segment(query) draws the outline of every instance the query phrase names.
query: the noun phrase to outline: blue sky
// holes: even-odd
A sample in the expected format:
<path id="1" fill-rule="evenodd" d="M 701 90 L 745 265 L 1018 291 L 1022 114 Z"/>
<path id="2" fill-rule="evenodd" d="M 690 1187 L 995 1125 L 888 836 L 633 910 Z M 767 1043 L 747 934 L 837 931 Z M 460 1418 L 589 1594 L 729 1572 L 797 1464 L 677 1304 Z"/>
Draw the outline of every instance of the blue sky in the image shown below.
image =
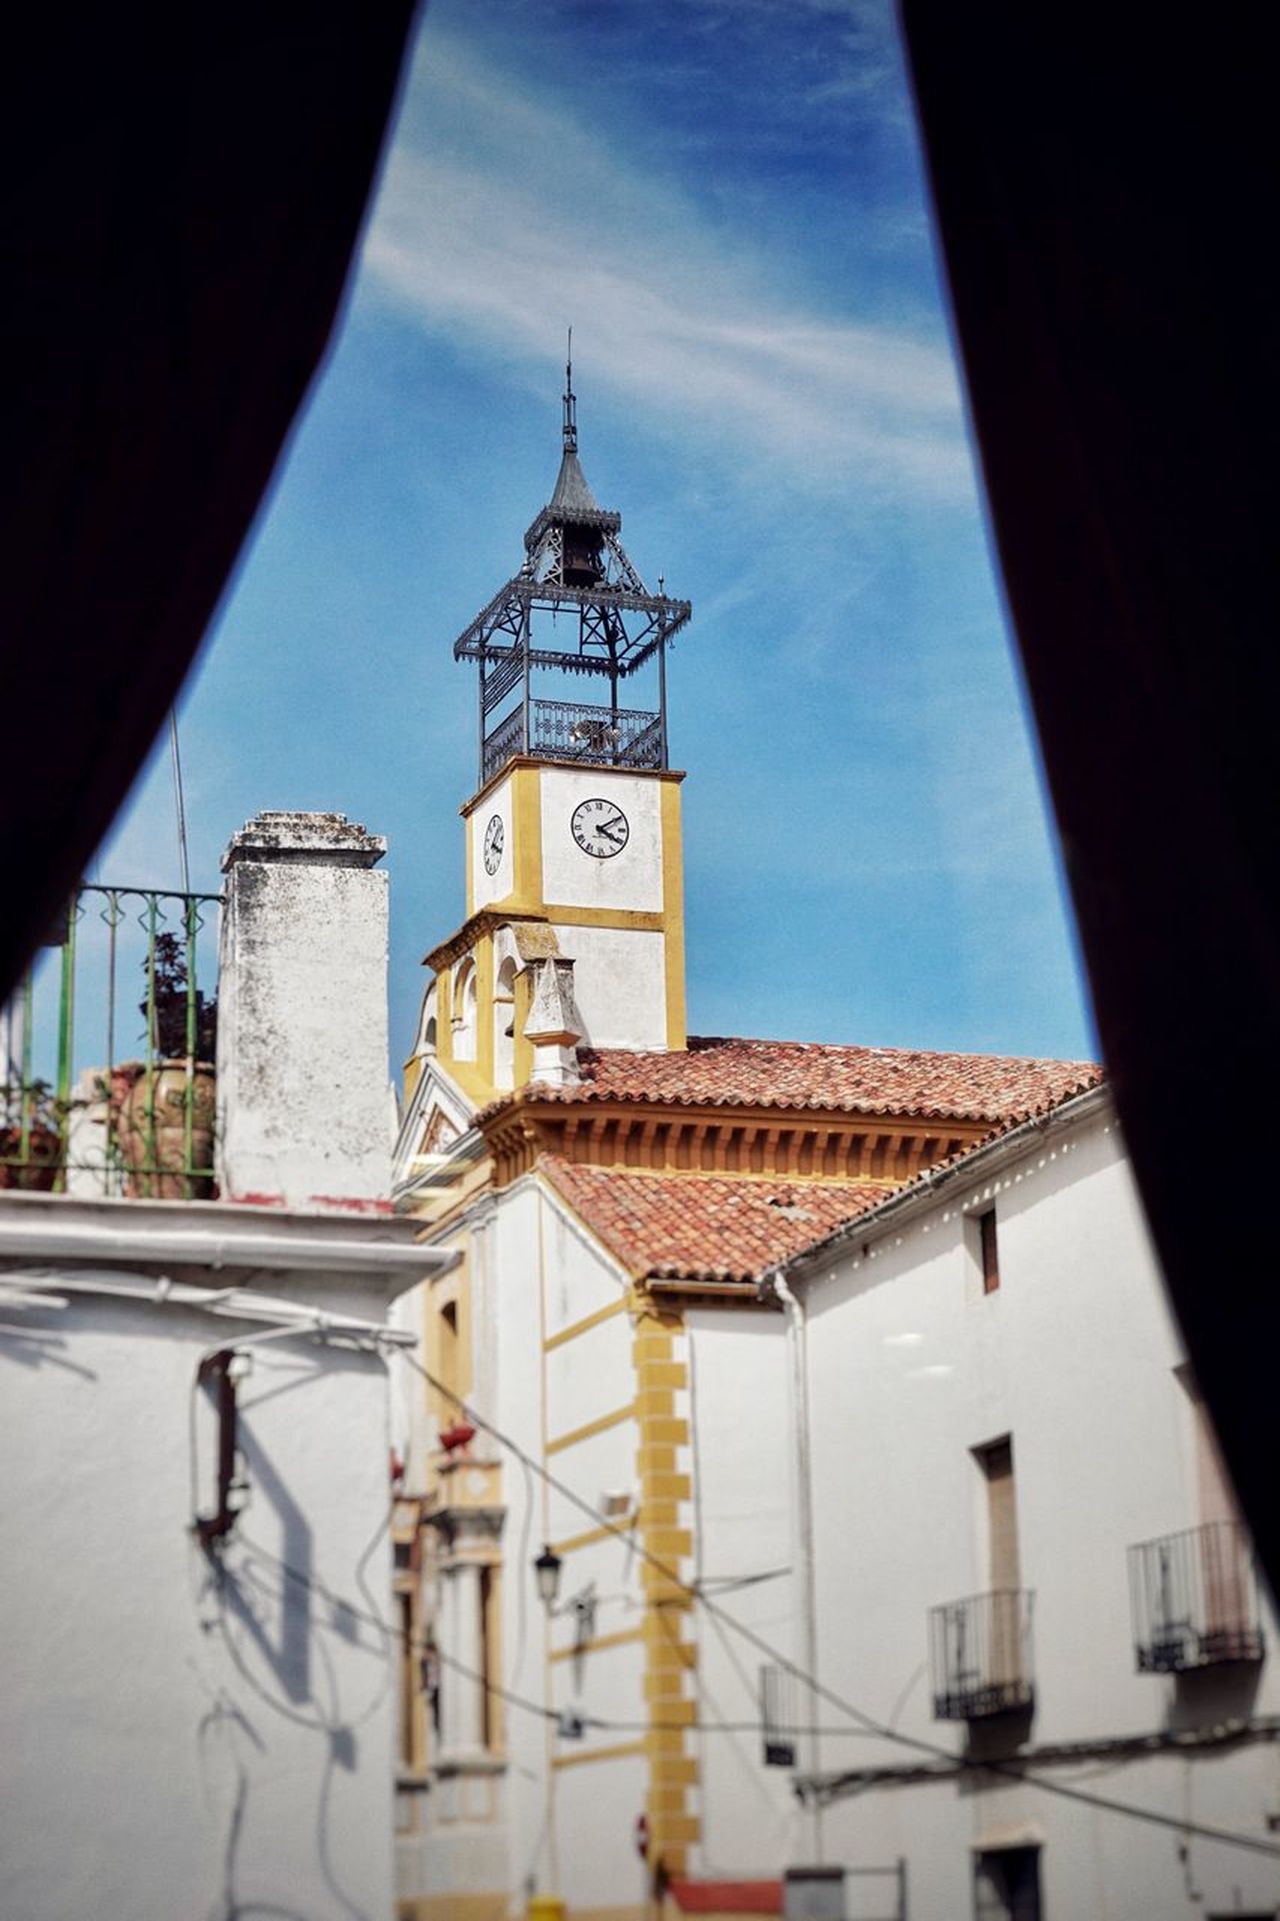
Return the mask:
<path id="1" fill-rule="evenodd" d="M 506 0 L 501 9 L 437 0 L 425 16 L 343 323 L 180 710 L 194 885 L 216 885 L 219 849 L 260 808 L 339 808 L 391 840 L 393 1054 L 405 1053 L 424 980 L 420 956 L 462 918 L 463 864 L 458 806 L 475 785 L 475 674 L 451 660 L 452 639 L 520 562 L 521 534 L 555 481 L 565 325 L 573 322 L 582 463 L 598 499 L 624 514 L 623 539 L 642 574 L 694 603 L 669 674 L 673 764 L 684 767 L 689 1006 L 692 1031 L 1074 1055 L 1094 1050 L 1028 723 L 991 568 L 929 228 L 917 145 L 890 10 L 854 0 Z M 158 752 L 95 867 L 99 878 L 176 885 L 177 860 L 167 759 Z"/>

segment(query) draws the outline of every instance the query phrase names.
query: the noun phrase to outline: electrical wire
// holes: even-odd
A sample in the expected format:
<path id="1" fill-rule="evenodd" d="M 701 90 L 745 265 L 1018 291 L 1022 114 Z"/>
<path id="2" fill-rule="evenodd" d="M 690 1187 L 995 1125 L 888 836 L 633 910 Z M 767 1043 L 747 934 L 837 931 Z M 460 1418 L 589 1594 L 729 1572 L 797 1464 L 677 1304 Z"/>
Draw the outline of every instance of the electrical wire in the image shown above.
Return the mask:
<path id="1" fill-rule="evenodd" d="M 546 1484 L 597 1526 L 616 1537 L 664 1576 L 673 1586 L 723 1622 L 769 1660 L 799 1680 L 812 1694 L 849 1718 L 864 1732 L 946 1763 L 957 1772 L 994 1775 L 1104 1811 L 1280 1859 L 1280 1844 L 1168 1815 L 1030 1772 L 1024 1765 L 995 1759 L 968 1762 L 938 1743 L 894 1729 L 847 1700 L 778 1649 L 699 1588 L 683 1580 L 678 1571 L 638 1540 L 633 1529 L 620 1527 L 493 1424 L 432 1373 L 406 1349 L 396 1349 L 401 1358 L 459 1410 L 465 1419 L 539 1474 Z"/>
<path id="2" fill-rule="evenodd" d="M 1109 1812 L 1139 1819 L 1189 1837 L 1232 1845 L 1275 1858 L 1280 1857 L 1280 1846 L 1257 1838 L 1134 1805 L 1046 1779 L 1023 1769 L 992 1761 L 969 1762 L 933 1744 L 905 1736 L 892 1737 L 946 1761 L 950 1767 L 938 1779 L 983 1772 L 1010 1774 L 1020 1781 Z M 419 1653 L 431 1652 L 435 1659 L 496 1696 L 545 1722 L 562 1725 L 562 1713 L 522 1696 L 417 1635 L 411 1635 L 379 1615 L 355 1608 L 316 1579 L 255 1543 L 240 1536 L 240 1549 L 277 1568 L 286 1578 L 379 1630 L 387 1637 Z M 575 1712 L 573 1718 L 585 1729 L 606 1733 L 688 1732 L 687 1721 L 626 1721 Z M 762 1721 L 694 1723 L 701 1733 L 764 1734 Z M 788 1724 L 787 1733 L 828 1737 L 848 1736 L 859 1730 Z"/>
<path id="3" fill-rule="evenodd" d="M 182 891 L 186 894 L 190 893 L 189 869 L 183 780 L 179 744 L 176 709 L 171 707 L 169 714 L 169 732 Z"/>

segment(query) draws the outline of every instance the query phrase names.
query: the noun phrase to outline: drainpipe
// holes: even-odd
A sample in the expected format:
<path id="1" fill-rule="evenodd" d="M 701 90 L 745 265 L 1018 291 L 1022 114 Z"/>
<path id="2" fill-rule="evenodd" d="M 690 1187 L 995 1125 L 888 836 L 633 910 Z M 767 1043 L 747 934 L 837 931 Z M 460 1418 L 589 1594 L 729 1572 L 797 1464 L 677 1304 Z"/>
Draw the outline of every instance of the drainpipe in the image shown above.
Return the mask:
<path id="1" fill-rule="evenodd" d="M 811 1449 L 807 1383 L 805 1311 L 780 1271 L 770 1276 L 771 1291 L 785 1311 L 792 1370 L 792 1394 L 796 1434 L 795 1456 L 802 1639 L 802 1665 L 808 1677 L 818 1676 Z M 817 1779 L 821 1769 L 820 1738 L 817 1732 L 819 1701 L 812 1687 L 808 1691 L 810 1732 L 800 1738 L 808 1757 L 809 1778 Z M 817 1795 L 810 1802 L 813 1865 L 820 1865 L 824 1860 L 822 1827 L 823 1813 Z"/>

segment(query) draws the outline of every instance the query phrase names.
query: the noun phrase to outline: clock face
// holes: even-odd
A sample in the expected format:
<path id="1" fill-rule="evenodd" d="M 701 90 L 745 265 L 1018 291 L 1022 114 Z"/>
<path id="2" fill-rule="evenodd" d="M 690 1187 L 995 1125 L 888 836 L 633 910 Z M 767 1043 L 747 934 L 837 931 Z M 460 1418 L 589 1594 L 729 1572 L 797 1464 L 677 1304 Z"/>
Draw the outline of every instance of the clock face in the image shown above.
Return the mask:
<path id="1" fill-rule="evenodd" d="M 505 827 L 501 816 L 495 814 L 488 822 L 485 832 L 483 846 L 483 856 L 486 872 L 491 876 L 496 873 L 502 859 L 505 837 Z"/>
<path id="2" fill-rule="evenodd" d="M 623 850 L 629 838 L 629 826 L 625 814 L 612 802 L 599 797 L 583 800 L 574 810 L 570 822 L 572 835 L 578 846 L 592 858 L 609 859 Z"/>

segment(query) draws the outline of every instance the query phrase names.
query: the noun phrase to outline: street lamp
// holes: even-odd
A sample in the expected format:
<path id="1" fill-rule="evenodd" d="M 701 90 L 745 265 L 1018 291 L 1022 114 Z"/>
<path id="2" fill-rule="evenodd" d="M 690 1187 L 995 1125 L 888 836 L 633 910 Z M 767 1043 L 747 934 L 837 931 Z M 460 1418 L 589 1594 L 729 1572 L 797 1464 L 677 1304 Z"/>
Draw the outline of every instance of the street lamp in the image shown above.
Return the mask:
<path id="1" fill-rule="evenodd" d="M 562 1560 L 548 1544 L 533 1562 L 539 1598 L 549 1611 L 554 1609 L 559 1590 Z"/>

